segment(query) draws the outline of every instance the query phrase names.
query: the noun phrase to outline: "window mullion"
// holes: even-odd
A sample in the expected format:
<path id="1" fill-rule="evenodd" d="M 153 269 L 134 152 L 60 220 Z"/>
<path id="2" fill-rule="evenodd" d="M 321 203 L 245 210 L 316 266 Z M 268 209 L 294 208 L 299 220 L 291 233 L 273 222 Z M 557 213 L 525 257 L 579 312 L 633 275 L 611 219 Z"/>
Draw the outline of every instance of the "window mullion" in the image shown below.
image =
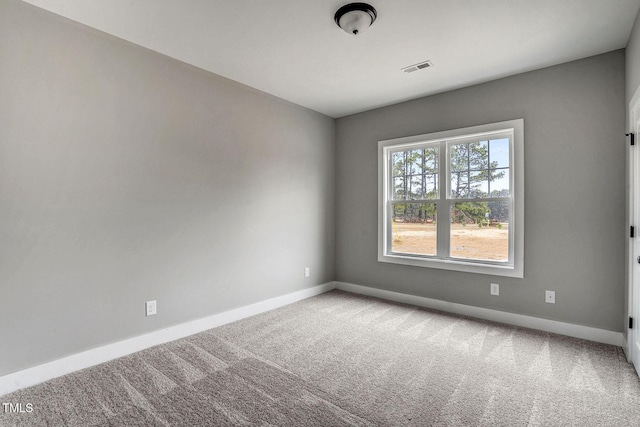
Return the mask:
<path id="1" fill-rule="evenodd" d="M 422 154 L 421 179 L 421 193 L 423 197 L 426 196 L 426 174 L 425 170 L 426 166 L 426 149 L 421 150 Z"/>
<path id="2" fill-rule="evenodd" d="M 408 154 L 405 150 L 405 152 L 403 152 L 404 166 L 404 174 L 403 179 L 404 185 L 403 198 L 406 200 L 408 197 L 408 187 L 409 189 L 408 182 Z"/>
<path id="3" fill-rule="evenodd" d="M 437 205 L 437 255 L 440 259 L 448 257 L 449 251 L 449 235 L 450 231 L 449 208 L 449 200 L 448 189 L 450 180 L 448 176 L 449 172 L 449 165 L 447 143 L 444 141 L 439 144 L 438 159 L 438 181 L 439 197 Z"/>
<path id="4" fill-rule="evenodd" d="M 491 192 L 491 144 L 491 140 L 488 140 L 487 143 L 487 194 L 490 198 Z"/>
<path id="5" fill-rule="evenodd" d="M 386 183 L 387 187 L 385 193 L 384 217 L 387 219 L 384 226 L 384 231 L 385 235 L 384 238 L 385 252 L 391 252 L 392 227 L 389 225 L 393 217 L 392 209 L 395 190 L 395 183 L 393 169 L 393 154 L 389 152 L 386 159 L 387 163 L 386 170 L 387 170 Z"/>

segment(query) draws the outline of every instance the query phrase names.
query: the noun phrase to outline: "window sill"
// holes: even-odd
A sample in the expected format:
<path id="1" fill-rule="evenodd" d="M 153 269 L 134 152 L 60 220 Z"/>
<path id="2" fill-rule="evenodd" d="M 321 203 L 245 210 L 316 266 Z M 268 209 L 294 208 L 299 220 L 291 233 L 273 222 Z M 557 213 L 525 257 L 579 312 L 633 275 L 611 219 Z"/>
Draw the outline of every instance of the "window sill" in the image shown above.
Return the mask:
<path id="1" fill-rule="evenodd" d="M 380 254 L 377 261 L 382 262 L 405 265 L 456 271 L 481 274 L 519 278 L 524 278 L 523 269 L 509 265 L 486 264 L 475 262 L 466 262 L 462 260 L 440 259 L 428 259 L 397 254 L 389 255 Z"/>

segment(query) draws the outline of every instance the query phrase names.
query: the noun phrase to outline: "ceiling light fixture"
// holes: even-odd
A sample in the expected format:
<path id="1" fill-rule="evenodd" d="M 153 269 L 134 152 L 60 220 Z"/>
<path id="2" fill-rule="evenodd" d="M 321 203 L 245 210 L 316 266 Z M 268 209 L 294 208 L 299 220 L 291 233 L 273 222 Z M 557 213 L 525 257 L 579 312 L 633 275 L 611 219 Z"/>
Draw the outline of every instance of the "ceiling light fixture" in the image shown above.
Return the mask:
<path id="1" fill-rule="evenodd" d="M 352 34 L 356 35 L 363 31 L 373 24 L 377 17 L 377 13 L 374 7 L 365 3 L 350 3 L 339 8 L 335 14 L 334 19 L 337 25 L 346 32 Z"/>

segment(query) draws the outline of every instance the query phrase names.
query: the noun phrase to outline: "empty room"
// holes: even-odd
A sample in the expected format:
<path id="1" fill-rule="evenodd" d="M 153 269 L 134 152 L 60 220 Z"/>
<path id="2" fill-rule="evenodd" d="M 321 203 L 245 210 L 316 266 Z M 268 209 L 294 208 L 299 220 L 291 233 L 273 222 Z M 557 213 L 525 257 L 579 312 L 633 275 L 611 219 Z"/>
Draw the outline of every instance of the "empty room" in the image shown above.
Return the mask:
<path id="1" fill-rule="evenodd" d="M 373 0 L 365 4 L 339 1 L 0 0 L 0 426 L 208 426 L 241 425 L 302 426 L 640 426 L 640 31 L 639 0 Z"/>

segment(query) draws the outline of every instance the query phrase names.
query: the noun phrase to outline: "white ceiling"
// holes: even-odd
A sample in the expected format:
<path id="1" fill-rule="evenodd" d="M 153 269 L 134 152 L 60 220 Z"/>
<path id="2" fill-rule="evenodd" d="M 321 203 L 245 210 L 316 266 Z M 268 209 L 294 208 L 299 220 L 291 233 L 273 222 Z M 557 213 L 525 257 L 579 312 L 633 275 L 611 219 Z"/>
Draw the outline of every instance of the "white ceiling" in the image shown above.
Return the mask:
<path id="1" fill-rule="evenodd" d="M 350 1 L 335 0 L 22 0 L 29 3 L 187 63 L 336 118 L 375 108 L 606 52 L 625 47 L 640 5 L 640 0 L 369 0 L 378 12 L 378 18 L 371 28 L 355 37 L 339 29 L 333 21 L 335 10 Z M 430 59 L 435 67 L 407 74 L 400 68 Z"/>

